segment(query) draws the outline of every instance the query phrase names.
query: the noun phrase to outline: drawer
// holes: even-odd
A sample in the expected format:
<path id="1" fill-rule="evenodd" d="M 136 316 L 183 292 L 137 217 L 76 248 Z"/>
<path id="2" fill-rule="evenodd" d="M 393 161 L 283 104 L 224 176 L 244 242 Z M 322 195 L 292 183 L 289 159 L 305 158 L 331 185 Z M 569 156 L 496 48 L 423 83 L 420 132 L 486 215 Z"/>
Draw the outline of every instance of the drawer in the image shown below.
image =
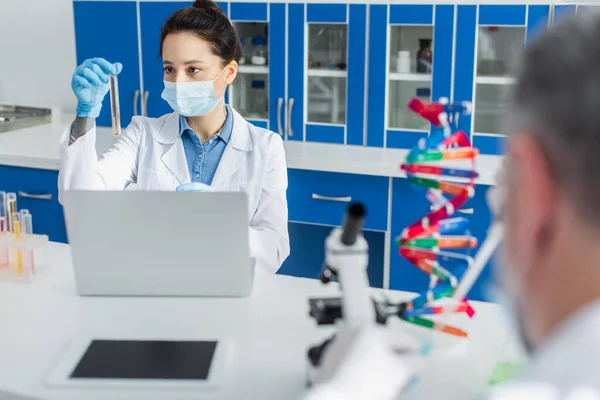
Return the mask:
<path id="1" fill-rule="evenodd" d="M 383 177 L 292 169 L 288 169 L 289 185 L 287 193 L 290 221 L 338 226 L 342 224 L 347 206 L 352 202 L 357 201 L 363 203 L 367 209 L 367 215 L 364 227 L 369 230 L 387 231 L 389 178 Z"/>
<path id="2" fill-rule="evenodd" d="M 58 171 L 5 166 L 0 166 L 0 191 L 17 192 L 17 208 L 22 209 L 29 209 L 33 217 L 33 223 L 34 233 L 48 235 L 51 241 L 67 243 L 66 231 L 62 206 L 58 202 Z"/>

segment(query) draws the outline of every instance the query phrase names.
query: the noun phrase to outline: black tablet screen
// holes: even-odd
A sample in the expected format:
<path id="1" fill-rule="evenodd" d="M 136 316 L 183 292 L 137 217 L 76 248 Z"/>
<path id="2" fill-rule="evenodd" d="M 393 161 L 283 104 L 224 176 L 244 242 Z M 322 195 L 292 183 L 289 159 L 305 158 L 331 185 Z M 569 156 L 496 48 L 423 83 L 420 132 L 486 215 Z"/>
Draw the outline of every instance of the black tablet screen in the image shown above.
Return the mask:
<path id="1" fill-rule="evenodd" d="M 146 341 L 94 340 L 90 345 L 72 373 L 70 378 L 125 379 L 153 379 L 176 380 L 206 380 L 208 375 L 217 344 L 217 342 L 203 341 Z"/>

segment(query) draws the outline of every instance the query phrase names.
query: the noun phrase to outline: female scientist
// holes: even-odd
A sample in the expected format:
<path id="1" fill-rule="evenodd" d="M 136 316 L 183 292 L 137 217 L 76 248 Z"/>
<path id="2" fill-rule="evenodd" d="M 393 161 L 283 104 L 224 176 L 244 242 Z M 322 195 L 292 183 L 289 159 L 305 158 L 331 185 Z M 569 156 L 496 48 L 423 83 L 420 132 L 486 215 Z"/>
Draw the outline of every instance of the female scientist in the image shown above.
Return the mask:
<path id="1" fill-rule="evenodd" d="M 192 6 L 177 11 L 168 18 L 161 30 L 161 53 L 164 69 L 164 89 L 162 96 L 175 111 L 159 118 L 136 116 L 112 148 L 98 160 L 95 148 L 96 136 L 95 120 L 99 115 L 103 99 L 109 90 L 108 75 L 121 72 L 122 65 L 97 58 L 86 60 L 74 71 L 72 88 L 78 100 L 76 119 L 61 138 L 61 165 L 59 177 L 59 190 L 122 190 L 134 182 L 142 190 L 217 191 L 244 191 L 248 194 L 250 215 L 249 226 L 251 252 L 259 267 L 275 273 L 289 254 L 288 217 L 286 196 L 287 170 L 282 138 L 275 133 L 253 126 L 231 107 L 224 104 L 224 92 L 236 77 L 241 51 L 240 41 L 231 23 L 215 2 L 208 0 L 197 0 Z"/>

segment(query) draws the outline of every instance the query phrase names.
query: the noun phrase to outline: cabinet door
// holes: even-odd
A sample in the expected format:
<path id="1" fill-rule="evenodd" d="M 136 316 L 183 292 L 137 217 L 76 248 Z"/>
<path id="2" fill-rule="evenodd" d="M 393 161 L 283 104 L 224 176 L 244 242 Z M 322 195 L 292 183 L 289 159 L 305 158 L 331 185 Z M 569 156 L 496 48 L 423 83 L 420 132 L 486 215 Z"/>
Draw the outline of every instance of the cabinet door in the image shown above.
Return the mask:
<path id="1" fill-rule="evenodd" d="M 283 264 L 278 273 L 279 274 L 316 279 L 322 269 L 325 258 L 325 241 L 331 232 L 333 228 L 326 226 L 289 222 L 290 249 L 291 249 L 290 255 Z M 363 234 L 369 245 L 369 261 L 367 272 L 371 287 L 383 288 L 384 263 L 385 232 L 364 231 Z M 338 217 L 343 219 L 343 214 Z"/>
<path id="2" fill-rule="evenodd" d="M 410 185 L 407 179 L 397 178 L 393 180 L 392 203 L 392 246 L 390 265 L 390 289 L 423 292 L 429 286 L 429 277 L 414 265 L 398 254 L 399 249 L 395 242 L 395 238 L 401 235 L 404 228 L 417 221 L 429 212 L 430 204 L 425 197 L 423 191 L 417 190 Z M 490 186 L 477 185 L 475 197 L 469 201 L 458 215 L 468 218 L 470 233 L 478 239 L 478 247 L 469 253 L 474 257 L 486 237 L 492 216 L 486 201 L 486 192 Z M 488 300 L 487 288 L 491 280 L 491 265 L 493 261 L 491 259 L 469 294 L 469 298 L 475 300 Z"/>
<path id="3" fill-rule="evenodd" d="M 51 241 L 66 243 L 67 237 L 62 206 L 58 202 L 58 171 L 43 170 L 4 166 L 0 166 L 0 190 L 17 193 L 17 206 L 19 210 L 28 209 L 33 217 L 33 227 L 34 233 L 48 235 Z"/>
<path id="4" fill-rule="evenodd" d="M 237 77 L 229 89 L 229 101 L 236 110 L 254 125 L 266 128 L 284 135 L 285 65 L 285 4 L 281 3 L 268 4 L 263 2 L 230 2 L 230 17 L 233 22 L 242 44 L 243 53 Z"/>
<path id="5" fill-rule="evenodd" d="M 476 237 L 478 242 L 477 248 L 470 253 L 474 257 L 487 236 L 488 230 L 493 219 L 493 215 L 487 203 L 486 193 L 490 186 L 484 185 L 476 185 L 475 195 L 465 206 L 465 211 L 469 213 L 462 216 L 469 218 L 469 227 L 472 235 Z M 489 287 L 492 283 L 492 265 L 496 260 L 492 257 L 469 293 L 468 298 L 474 300 L 490 300 L 489 291 Z"/>
<path id="6" fill-rule="evenodd" d="M 363 4 L 292 3 L 288 5 L 288 100 L 287 104 L 288 126 L 286 135 L 289 140 L 303 140 L 319 142 L 362 145 L 364 141 L 365 87 L 366 4 Z"/>
<path id="7" fill-rule="evenodd" d="M 371 146 L 401 148 L 412 148 L 420 138 L 426 137 L 430 131 L 430 124 L 409 110 L 407 106 L 413 97 L 418 97 L 427 102 L 444 97 L 451 98 L 454 23 L 455 5 L 421 5 L 393 4 L 389 5 L 371 5 L 370 22 L 368 108 L 369 115 L 367 144 Z"/>
<path id="8" fill-rule="evenodd" d="M 179 2 L 165 1 L 163 2 L 140 2 L 141 39 L 142 47 L 143 79 L 144 91 L 142 98 L 145 112 L 147 116 L 156 118 L 168 113 L 173 112 L 168 103 L 160 97 L 164 88 L 162 60 L 160 56 L 160 30 L 169 16 L 176 11 L 190 6 L 191 2 Z M 227 12 L 227 3 L 219 2 L 218 5 Z"/>
<path id="9" fill-rule="evenodd" d="M 390 278 L 389 287 L 393 290 L 401 290 L 415 292 L 419 292 L 425 290 L 429 282 L 429 277 L 415 266 L 399 254 L 399 248 L 396 243 L 396 238 L 402 234 L 403 230 L 426 214 L 429 210 L 430 205 L 424 195 L 424 192 L 416 189 L 409 183 L 408 179 L 402 178 L 394 178 L 392 185 L 391 230 L 391 244 L 392 248 L 390 254 Z"/>
<path id="10" fill-rule="evenodd" d="M 533 40 L 538 33 L 547 29 L 550 5 L 458 5 L 455 69 L 455 90 L 454 99 L 458 101 L 472 101 L 474 105 L 474 115 L 461 118 L 459 126 L 466 132 L 471 132 L 473 146 L 479 148 L 482 154 L 502 154 L 504 150 L 504 121 L 506 117 L 511 86 L 515 83 L 510 69 L 513 58 L 529 41 Z"/>
<path id="11" fill-rule="evenodd" d="M 74 15 L 77 65 L 89 58 L 100 57 L 114 63 L 119 62 L 123 64 L 123 70 L 119 76 L 119 89 L 121 122 L 121 126 L 127 126 L 130 122 L 139 103 L 135 103 L 139 96 L 140 82 L 138 50 L 137 13 L 135 2 L 103 1 L 74 1 Z M 102 110 L 96 122 L 100 126 L 111 126 L 110 99 L 108 95 L 103 100 Z"/>

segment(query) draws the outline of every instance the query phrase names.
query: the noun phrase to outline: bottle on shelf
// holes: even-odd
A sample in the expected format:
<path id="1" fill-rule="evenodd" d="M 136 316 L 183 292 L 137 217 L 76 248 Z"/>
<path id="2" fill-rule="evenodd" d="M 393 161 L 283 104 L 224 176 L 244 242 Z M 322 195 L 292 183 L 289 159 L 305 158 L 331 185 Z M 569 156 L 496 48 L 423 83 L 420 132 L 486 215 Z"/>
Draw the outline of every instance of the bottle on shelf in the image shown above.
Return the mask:
<path id="1" fill-rule="evenodd" d="M 262 37 L 256 37 L 252 39 L 253 50 L 252 53 L 252 58 L 251 60 L 253 65 L 267 65 L 267 56 L 266 39 Z"/>
<path id="2" fill-rule="evenodd" d="M 252 115 L 255 118 L 259 118 L 263 119 L 267 117 L 267 97 L 265 81 L 263 80 L 253 80 L 251 84 L 251 94 L 250 98 L 252 99 L 251 103 Z"/>
<path id="3" fill-rule="evenodd" d="M 411 62 L 410 51 L 400 51 L 398 52 L 397 63 L 397 72 L 400 73 L 404 74 L 412 72 L 411 71 Z"/>
<path id="4" fill-rule="evenodd" d="M 431 47 L 432 41 L 431 39 L 419 39 L 420 48 L 417 54 L 417 73 L 424 73 L 428 74 L 432 73 L 432 59 L 433 55 Z"/>

